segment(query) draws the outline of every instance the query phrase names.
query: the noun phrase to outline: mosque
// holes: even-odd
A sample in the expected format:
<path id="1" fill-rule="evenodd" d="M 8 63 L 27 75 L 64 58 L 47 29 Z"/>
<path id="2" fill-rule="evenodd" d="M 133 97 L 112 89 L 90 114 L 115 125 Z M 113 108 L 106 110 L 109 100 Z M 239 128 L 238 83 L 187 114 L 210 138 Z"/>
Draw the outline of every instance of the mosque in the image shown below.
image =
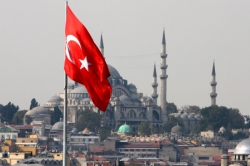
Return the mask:
<path id="1" fill-rule="evenodd" d="M 120 75 L 120 74 L 112 65 L 107 65 L 111 75 L 108 79 L 112 87 L 112 95 L 110 99 L 110 102 L 105 112 L 100 111 L 92 102 L 85 87 L 82 85 L 75 82 L 74 84 L 70 83 L 67 85 L 68 101 L 68 114 L 67 118 L 69 123 L 75 123 L 78 119 L 78 110 L 90 109 L 96 112 L 104 115 L 103 125 L 107 126 L 114 130 L 116 130 L 118 126 L 125 123 L 131 127 L 132 131 L 138 131 L 138 127 L 141 122 L 149 122 L 150 126 L 155 128 L 158 130 L 169 120 L 170 116 L 167 110 L 167 77 L 168 79 L 167 70 L 168 66 L 166 62 L 167 56 L 166 50 L 165 31 L 163 31 L 162 41 L 161 46 L 161 52 L 160 56 L 161 60 L 161 64 L 160 69 L 161 69 L 160 82 L 160 94 L 158 94 L 158 88 L 156 66 L 154 65 L 153 71 L 152 92 L 151 96 L 146 96 L 142 94 L 144 93 L 137 92 L 137 88 L 134 84 L 130 83 Z M 64 93 L 60 93 L 59 96 L 52 96 L 44 106 L 44 108 L 52 111 L 54 107 L 58 106 L 62 111 L 64 108 Z M 176 114 L 175 117 L 180 117 L 189 126 L 188 130 L 191 131 L 195 126 L 200 119 L 200 115 L 194 114 L 191 115 L 187 114 Z M 213 65 L 213 70 L 212 75 L 213 81 L 211 82 L 212 90 L 211 96 L 212 104 L 215 104 L 217 94 L 216 93 L 215 70 Z M 101 35 L 100 46 L 100 50 L 104 57 L 104 46 L 102 37 Z M 160 97 L 160 103 L 157 102 L 159 95 Z"/>

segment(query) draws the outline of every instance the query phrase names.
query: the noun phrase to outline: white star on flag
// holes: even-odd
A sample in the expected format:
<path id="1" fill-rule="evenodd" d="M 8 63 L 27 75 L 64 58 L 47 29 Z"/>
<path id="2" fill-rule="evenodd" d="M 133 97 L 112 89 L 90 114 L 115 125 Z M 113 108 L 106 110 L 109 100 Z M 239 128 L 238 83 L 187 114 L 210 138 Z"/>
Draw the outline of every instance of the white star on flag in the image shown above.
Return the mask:
<path id="1" fill-rule="evenodd" d="M 86 56 L 84 60 L 79 59 L 82 64 L 80 68 L 80 69 L 85 68 L 86 68 L 87 72 L 88 70 L 88 65 L 92 65 L 89 63 L 88 64 L 87 58 Z"/>

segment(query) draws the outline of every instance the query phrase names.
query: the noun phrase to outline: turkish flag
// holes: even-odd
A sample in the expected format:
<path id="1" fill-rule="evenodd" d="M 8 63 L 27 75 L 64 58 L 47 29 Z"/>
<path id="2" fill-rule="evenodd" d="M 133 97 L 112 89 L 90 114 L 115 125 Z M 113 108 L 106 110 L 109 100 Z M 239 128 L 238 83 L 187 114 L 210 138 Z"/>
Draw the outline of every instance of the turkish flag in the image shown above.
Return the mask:
<path id="1" fill-rule="evenodd" d="M 95 44 L 92 38 L 89 33 L 85 27 L 77 18 L 71 10 L 67 4 L 66 24 L 65 28 L 66 42 L 65 51 L 66 57 L 65 55 L 64 69 L 68 77 L 73 80 L 85 86 L 93 103 L 97 107 L 102 111 L 106 111 L 111 95 L 112 91 L 108 78 L 110 75 L 108 67 L 102 54 L 98 48 Z"/>

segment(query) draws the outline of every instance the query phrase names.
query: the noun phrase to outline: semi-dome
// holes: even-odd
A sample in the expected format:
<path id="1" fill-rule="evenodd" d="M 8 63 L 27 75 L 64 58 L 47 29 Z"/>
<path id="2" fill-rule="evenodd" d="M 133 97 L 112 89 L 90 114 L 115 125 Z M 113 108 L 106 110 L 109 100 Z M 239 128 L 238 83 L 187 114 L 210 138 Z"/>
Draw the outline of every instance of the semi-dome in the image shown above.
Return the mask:
<path id="1" fill-rule="evenodd" d="M 84 102 L 90 102 L 92 100 L 89 98 L 85 98 L 80 101 Z"/>
<path id="2" fill-rule="evenodd" d="M 75 128 L 74 127 L 71 131 L 71 133 L 77 133 L 79 131 Z"/>
<path id="3" fill-rule="evenodd" d="M 246 139 L 242 141 L 236 146 L 234 154 L 242 155 L 241 154 L 243 155 L 244 153 L 245 155 L 250 154 L 250 138 L 249 138 L 247 139 Z"/>
<path id="4" fill-rule="evenodd" d="M 194 114 L 189 114 L 188 117 L 190 119 L 194 119 Z"/>
<path id="5" fill-rule="evenodd" d="M 41 114 L 49 114 L 48 110 L 43 107 L 39 106 L 38 107 L 34 107 L 34 108 L 28 111 L 27 111 L 25 115 L 32 116 L 37 116 Z"/>
<path id="6" fill-rule="evenodd" d="M 195 117 L 197 119 L 201 119 L 201 116 L 198 114 L 196 114 Z"/>
<path id="7" fill-rule="evenodd" d="M 121 78 L 120 74 L 119 73 L 113 66 L 109 65 L 108 64 L 108 68 L 111 76 L 109 77 L 114 78 Z"/>
<path id="8" fill-rule="evenodd" d="M 188 114 L 185 113 L 181 115 L 182 120 L 183 119 L 187 119 L 188 118 Z"/>
<path id="9" fill-rule="evenodd" d="M 180 118 L 181 116 L 181 114 L 179 113 L 177 113 L 173 115 L 177 118 Z"/>
<path id="10" fill-rule="evenodd" d="M 123 124 L 123 125 L 119 127 L 118 132 L 119 133 L 130 133 L 132 131 L 130 127 L 131 126 L 126 125 L 128 124 Z"/>
<path id="11" fill-rule="evenodd" d="M 63 123 L 64 122 L 60 121 L 56 123 L 55 123 L 51 129 L 52 130 L 63 130 Z"/>
<path id="12" fill-rule="evenodd" d="M 183 132 L 183 128 L 177 124 L 178 125 L 174 126 L 171 130 L 171 133 L 182 133 Z"/>
<path id="13" fill-rule="evenodd" d="M 80 83 L 77 87 L 70 92 L 71 94 L 74 93 L 88 93 L 85 87 L 86 86 L 81 85 Z"/>
<path id="14" fill-rule="evenodd" d="M 148 96 L 143 96 L 141 99 L 142 102 L 151 101 L 152 101 L 152 98 Z"/>
<path id="15" fill-rule="evenodd" d="M 226 130 L 223 126 L 219 129 L 219 133 L 224 133 Z"/>
<path id="16" fill-rule="evenodd" d="M 49 102 L 60 102 L 64 100 L 60 97 L 56 95 L 52 96 L 48 101 Z"/>
<path id="17" fill-rule="evenodd" d="M 68 87 L 67 85 L 68 89 L 73 89 L 74 88 L 74 84 L 72 83 L 68 83 Z"/>
<path id="18" fill-rule="evenodd" d="M 128 88 L 131 89 L 136 88 L 136 86 L 135 85 L 131 83 L 131 84 L 128 85 Z"/>
<path id="19" fill-rule="evenodd" d="M 131 99 L 129 97 L 124 94 L 119 97 L 120 101 L 125 102 L 131 102 Z"/>
<path id="20" fill-rule="evenodd" d="M 86 134 L 90 132 L 88 129 L 89 128 L 85 128 L 82 132 L 84 134 Z"/>
<path id="21" fill-rule="evenodd" d="M 131 100 L 136 102 L 140 102 L 140 100 L 138 96 L 131 96 Z"/>

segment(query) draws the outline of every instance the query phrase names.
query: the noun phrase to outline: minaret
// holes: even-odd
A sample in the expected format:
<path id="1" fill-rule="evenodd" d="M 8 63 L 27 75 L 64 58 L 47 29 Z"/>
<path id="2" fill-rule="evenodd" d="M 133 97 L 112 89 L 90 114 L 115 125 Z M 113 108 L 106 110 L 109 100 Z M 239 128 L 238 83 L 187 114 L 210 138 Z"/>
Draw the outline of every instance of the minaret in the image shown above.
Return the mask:
<path id="1" fill-rule="evenodd" d="M 100 47 L 100 50 L 103 56 L 104 56 L 104 47 L 102 35 L 101 33 Z"/>
<path id="2" fill-rule="evenodd" d="M 166 97 L 166 93 L 167 91 L 166 86 L 168 75 L 166 74 L 166 70 L 168 66 L 166 63 L 167 54 L 166 53 L 166 47 L 165 34 L 165 30 L 163 31 L 162 46 L 162 51 L 161 56 L 162 60 L 161 65 L 161 73 L 160 77 L 161 81 L 161 87 L 160 102 L 161 108 L 163 113 L 166 114 L 167 114 L 166 106 L 166 102 L 167 98 Z"/>
<path id="3" fill-rule="evenodd" d="M 153 79 L 152 88 L 153 86 L 153 92 L 151 96 L 153 99 L 156 105 L 157 105 L 157 97 L 158 99 L 157 88 L 158 87 L 157 78 L 156 67 L 154 63 Z"/>
<path id="4" fill-rule="evenodd" d="M 211 99 L 211 103 L 212 107 L 214 105 L 216 105 L 216 96 L 217 98 L 216 87 L 217 83 L 216 80 L 215 65 L 213 62 L 212 75 L 212 79 L 211 83 L 210 83 L 212 88 L 212 92 L 210 93 Z"/>

